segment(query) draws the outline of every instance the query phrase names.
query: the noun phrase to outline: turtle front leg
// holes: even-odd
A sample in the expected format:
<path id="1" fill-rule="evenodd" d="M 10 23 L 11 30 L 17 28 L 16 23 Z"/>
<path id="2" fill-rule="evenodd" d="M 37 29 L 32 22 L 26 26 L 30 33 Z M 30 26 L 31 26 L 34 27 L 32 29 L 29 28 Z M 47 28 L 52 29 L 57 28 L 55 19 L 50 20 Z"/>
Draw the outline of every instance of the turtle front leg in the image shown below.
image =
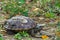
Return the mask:
<path id="1" fill-rule="evenodd" d="M 40 38 L 41 36 L 40 35 L 40 31 L 36 29 L 33 29 L 29 31 L 29 34 L 33 37 Z"/>
<path id="2" fill-rule="evenodd" d="M 9 29 L 5 30 L 8 31 L 6 33 L 10 35 L 16 34 L 17 32 L 13 30 L 7 30 Z"/>

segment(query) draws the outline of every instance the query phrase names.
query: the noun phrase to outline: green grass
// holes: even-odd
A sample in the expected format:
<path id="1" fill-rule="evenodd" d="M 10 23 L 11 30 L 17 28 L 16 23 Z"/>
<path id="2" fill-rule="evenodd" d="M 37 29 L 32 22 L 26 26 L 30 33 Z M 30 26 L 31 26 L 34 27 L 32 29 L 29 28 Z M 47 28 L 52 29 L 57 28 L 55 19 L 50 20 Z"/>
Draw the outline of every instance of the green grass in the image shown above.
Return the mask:
<path id="1" fill-rule="evenodd" d="M 24 32 L 20 32 L 16 34 L 15 34 L 14 38 L 18 40 L 20 40 L 24 37 L 29 37 L 29 34 L 27 32 L 23 31 Z"/>

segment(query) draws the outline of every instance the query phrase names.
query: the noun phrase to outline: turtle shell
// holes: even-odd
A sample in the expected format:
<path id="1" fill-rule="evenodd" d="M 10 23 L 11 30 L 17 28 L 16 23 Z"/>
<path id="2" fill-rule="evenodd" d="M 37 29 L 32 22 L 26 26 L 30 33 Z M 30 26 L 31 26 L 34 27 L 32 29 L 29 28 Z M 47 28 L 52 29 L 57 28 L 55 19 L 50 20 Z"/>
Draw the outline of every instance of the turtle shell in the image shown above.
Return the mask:
<path id="1" fill-rule="evenodd" d="M 33 28 L 36 27 L 36 24 L 31 18 L 23 16 L 14 16 L 16 17 L 12 17 L 12 18 L 7 20 L 4 25 L 4 28 L 11 30 L 28 30 Z"/>

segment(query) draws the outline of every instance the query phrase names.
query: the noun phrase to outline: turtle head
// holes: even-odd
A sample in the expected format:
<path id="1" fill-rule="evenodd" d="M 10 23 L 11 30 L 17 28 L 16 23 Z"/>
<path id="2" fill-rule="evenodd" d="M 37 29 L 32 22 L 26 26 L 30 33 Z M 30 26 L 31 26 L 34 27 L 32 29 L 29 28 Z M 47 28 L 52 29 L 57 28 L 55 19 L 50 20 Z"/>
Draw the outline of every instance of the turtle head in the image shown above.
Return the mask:
<path id="1" fill-rule="evenodd" d="M 42 29 L 45 25 L 46 24 L 37 24 L 36 29 Z"/>

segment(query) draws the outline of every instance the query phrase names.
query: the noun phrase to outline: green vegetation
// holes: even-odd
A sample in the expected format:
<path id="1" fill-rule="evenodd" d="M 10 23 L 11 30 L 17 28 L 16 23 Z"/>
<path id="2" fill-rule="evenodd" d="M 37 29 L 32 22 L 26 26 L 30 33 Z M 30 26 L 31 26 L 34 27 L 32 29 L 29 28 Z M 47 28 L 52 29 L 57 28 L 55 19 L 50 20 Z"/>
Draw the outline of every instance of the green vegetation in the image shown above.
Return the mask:
<path id="1" fill-rule="evenodd" d="M 57 32 L 60 32 L 60 22 L 58 22 L 57 27 L 57 29 L 58 27 Z"/>
<path id="2" fill-rule="evenodd" d="M 3 36 L 4 35 L 0 34 L 0 40 L 4 40 Z"/>
<path id="3" fill-rule="evenodd" d="M 46 12 L 45 17 L 51 18 L 55 18 L 56 17 L 54 13 L 47 13 Z"/>
<path id="4" fill-rule="evenodd" d="M 13 37 L 19 40 L 23 39 L 22 38 L 21 34 L 19 33 L 18 33 Z"/>
<path id="5" fill-rule="evenodd" d="M 41 15 L 45 14 L 48 17 L 47 15 L 51 16 L 49 18 L 54 18 L 55 16 L 54 16 L 55 14 L 60 14 L 60 7 L 59 6 L 60 6 L 60 4 L 59 4 L 59 0 L 55 0 L 53 1 L 53 0 L 34 0 L 27 4 L 25 0 L 17 0 L 17 1 L 16 0 L 7 0 L 7 1 L 4 1 L 2 2 L 2 9 L 4 14 L 5 13 L 5 14 L 9 14 L 9 18 L 11 18 L 12 16 L 15 16 L 15 15 L 24 15 L 24 16 L 29 16 L 30 15 L 30 16 L 35 16 L 41 14 Z M 38 11 L 33 11 L 34 9 L 38 8 L 39 10 Z M 33 10 L 32 10 L 33 7 Z M 32 3 L 34 3 L 32 4 Z M 38 5 L 39 4 L 39 5 Z M 48 12 L 48 13 L 47 12 Z M 46 14 L 45 13 L 46 13 Z M 30 14 L 31 14 L 31 15 Z"/>
<path id="6" fill-rule="evenodd" d="M 29 37 L 29 34 L 25 31 L 15 34 L 14 38 L 18 39 L 19 40 L 20 40 L 24 37 Z"/>
<path id="7" fill-rule="evenodd" d="M 27 8 L 24 7 L 25 0 L 16 0 L 18 1 L 14 0 L 6 0 L 8 1 L 3 1 L 2 5 L 3 3 L 3 6 L 2 7 L 5 14 L 7 14 L 5 13 L 9 14 L 9 17 L 11 17 L 17 14 L 21 14 L 19 13 L 21 12 L 23 16 L 23 12 L 25 16 L 28 16 L 27 12 L 29 11 L 25 9 Z"/>
<path id="8" fill-rule="evenodd" d="M 60 37 L 57 37 L 56 40 L 60 40 Z"/>

